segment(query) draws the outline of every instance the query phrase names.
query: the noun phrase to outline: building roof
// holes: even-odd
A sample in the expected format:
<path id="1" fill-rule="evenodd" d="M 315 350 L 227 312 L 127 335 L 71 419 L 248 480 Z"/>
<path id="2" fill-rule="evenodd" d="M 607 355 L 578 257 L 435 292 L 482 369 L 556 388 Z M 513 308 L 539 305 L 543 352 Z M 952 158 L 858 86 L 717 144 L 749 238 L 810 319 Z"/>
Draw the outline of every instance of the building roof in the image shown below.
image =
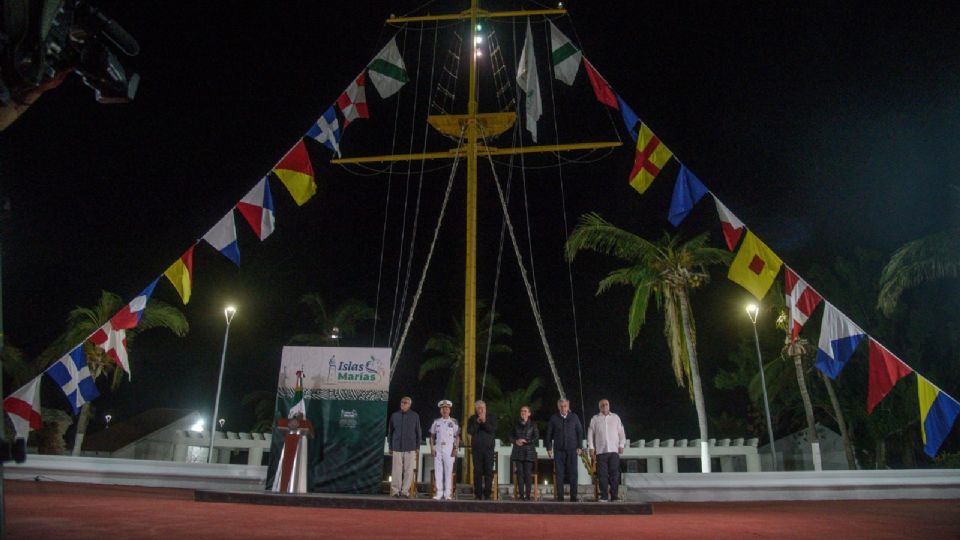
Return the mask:
<path id="1" fill-rule="evenodd" d="M 146 411 L 131 418 L 111 425 L 96 432 L 87 434 L 83 442 L 83 451 L 108 452 L 115 452 L 155 432 L 196 413 L 196 411 L 185 409 L 155 408 Z"/>

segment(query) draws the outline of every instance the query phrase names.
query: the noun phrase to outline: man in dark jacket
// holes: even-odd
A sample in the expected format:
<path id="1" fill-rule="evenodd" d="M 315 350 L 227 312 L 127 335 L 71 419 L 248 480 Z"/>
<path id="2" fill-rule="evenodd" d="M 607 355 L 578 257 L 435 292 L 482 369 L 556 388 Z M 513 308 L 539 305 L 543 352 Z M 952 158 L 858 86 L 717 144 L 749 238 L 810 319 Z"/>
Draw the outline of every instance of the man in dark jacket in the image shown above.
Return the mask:
<path id="1" fill-rule="evenodd" d="M 404 396 L 400 402 L 400 410 L 393 413 L 388 423 L 388 444 L 392 459 L 392 469 L 391 496 L 402 497 L 409 497 L 414 472 L 417 460 L 417 454 L 422 438 L 419 414 L 411 410 L 412 401 L 410 397 Z"/>
<path id="2" fill-rule="evenodd" d="M 549 421 L 545 443 L 548 455 L 555 460 L 556 480 L 556 500 L 563 501 L 564 483 L 570 483 L 570 502 L 576 502 L 577 498 L 578 467 L 577 460 L 582 451 L 581 442 L 584 437 L 583 427 L 577 415 L 570 410 L 569 401 L 561 398 L 557 403 L 559 412 L 553 415 Z"/>
<path id="3" fill-rule="evenodd" d="M 484 401 L 476 401 L 475 406 L 476 413 L 468 419 L 467 431 L 471 438 L 471 444 L 473 463 L 474 487 L 475 497 L 479 500 L 491 500 L 494 452 L 497 423 L 494 414 L 486 412 L 486 405 Z"/>

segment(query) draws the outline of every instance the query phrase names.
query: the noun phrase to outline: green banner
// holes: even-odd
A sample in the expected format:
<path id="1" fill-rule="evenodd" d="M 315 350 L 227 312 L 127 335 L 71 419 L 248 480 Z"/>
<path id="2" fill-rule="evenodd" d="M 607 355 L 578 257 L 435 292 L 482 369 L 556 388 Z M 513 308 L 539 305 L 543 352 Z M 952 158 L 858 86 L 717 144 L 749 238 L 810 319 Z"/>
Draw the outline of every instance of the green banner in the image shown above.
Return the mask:
<path id="1" fill-rule="evenodd" d="M 391 349 L 327 347 L 284 347 L 275 410 L 274 421 L 286 417 L 294 403 L 295 372 L 303 371 L 305 375 L 304 394 L 307 418 L 314 426 L 315 438 L 308 443 L 308 458 L 307 481 L 310 491 L 344 493 L 378 493 L 382 478 L 387 409 L 388 378 L 387 373 L 391 355 Z M 271 487 L 278 468 L 284 435 L 274 427 L 266 487 Z"/>

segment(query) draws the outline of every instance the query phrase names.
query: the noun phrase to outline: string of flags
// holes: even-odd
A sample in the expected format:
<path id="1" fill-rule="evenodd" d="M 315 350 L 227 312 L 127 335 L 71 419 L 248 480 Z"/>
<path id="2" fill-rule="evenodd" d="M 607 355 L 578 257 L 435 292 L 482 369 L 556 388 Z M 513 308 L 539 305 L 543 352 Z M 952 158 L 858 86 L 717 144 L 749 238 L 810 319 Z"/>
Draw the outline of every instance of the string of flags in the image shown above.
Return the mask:
<path id="1" fill-rule="evenodd" d="M 710 194 L 714 199 L 725 242 L 729 250 L 736 253 L 728 271 L 728 278 L 743 287 L 759 300 L 765 296 L 783 268 L 785 285 L 784 290 L 789 313 L 788 326 L 792 340 L 796 340 L 803 326 L 819 304 L 825 305 L 815 363 L 818 369 L 832 379 L 836 379 L 865 338 L 869 346 L 868 413 L 889 393 L 897 382 L 912 373 L 916 373 L 922 438 L 925 453 L 934 458 L 960 413 L 960 402 L 922 376 L 864 331 L 802 279 L 788 266 L 708 189 L 679 159 L 679 170 L 668 212 L 668 220 L 677 227 L 705 195 Z M 636 142 L 634 165 L 628 178 L 629 185 L 641 194 L 647 190 L 667 163 L 675 157 L 646 124 L 641 121 L 584 55 L 582 59 L 597 101 L 621 111 L 626 129 Z"/>
<path id="2" fill-rule="evenodd" d="M 399 91 L 410 80 L 394 37 L 348 86 L 276 165 L 211 228 L 161 274 L 174 288 L 184 304 L 190 302 L 193 286 L 193 254 L 196 247 L 202 240 L 239 267 L 240 257 L 234 210 L 241 214 L 259 240 L 264 241 L 275 230 L 275 209 L 269 181 L 271 174 L 283 184 L 298 206 L 302 206 L 317 193 L 315 172 L 303 137 L 312 138 L 339 156 L 343 131 L 355 120 L 369 118 L 365 87 L 366 77 L 370 78 L 381 97 L 385 99 Z M 98 398 L 99 392 L 89 368 L 84 346 L 88 342 L 99 349 L 130 377 L 130 372 L 125 331 L 137 327 L 160 277 L 157 277 L 129 303 L 89 336 L 44 371 L 3 400 L 3 408 L 10 417 L 18 438 L 27 438 L 30 431 L 41 428 L 40 379 L 47 374 L 63 391 L 75 416 L 84 404 Z"/>

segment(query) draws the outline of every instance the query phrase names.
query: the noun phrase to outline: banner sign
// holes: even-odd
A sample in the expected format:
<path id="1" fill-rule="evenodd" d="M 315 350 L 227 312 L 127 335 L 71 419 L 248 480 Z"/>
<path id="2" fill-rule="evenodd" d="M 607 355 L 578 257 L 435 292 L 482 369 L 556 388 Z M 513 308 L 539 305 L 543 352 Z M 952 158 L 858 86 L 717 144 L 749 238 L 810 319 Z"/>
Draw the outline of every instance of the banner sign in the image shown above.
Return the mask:
<path id="1" fill-rule="evenodd" d="M 286 417 L 293 403 L 297 371 L 304 371 L 304 395 L 306 406 L 306 416 L 314 425 L 317 437 L 309 443 L 308 485 L 316 492 L 359 493 L 378 493 L 382 478 L 391 348 L 313 347 L 283 347 L 274 419 Z M 272 485 L 283 436 L 274 428 L 271 450 L 271 461 L 267 476 L 267 486 Z"/>

